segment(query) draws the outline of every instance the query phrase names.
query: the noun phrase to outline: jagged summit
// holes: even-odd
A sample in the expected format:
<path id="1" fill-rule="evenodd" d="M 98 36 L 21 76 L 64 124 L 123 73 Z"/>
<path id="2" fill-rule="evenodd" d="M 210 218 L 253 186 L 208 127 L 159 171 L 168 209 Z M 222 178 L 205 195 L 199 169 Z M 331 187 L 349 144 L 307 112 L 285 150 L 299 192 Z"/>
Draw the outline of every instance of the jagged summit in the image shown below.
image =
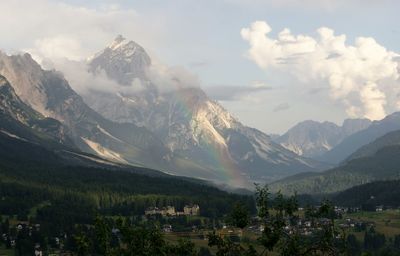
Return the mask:
<path id="1" fill-rule="evenodd" d="M 113 50 L 114 50 L 119 47 L 120 47 L 125 40 L 126 43 L 126 38 L 121 35 L 118 35 L 114 40 L 108 47 Z"/>
<path id="2" fill-rule="evenodd" d="M 144 48 L 135 42 L 126 40 L 122 35 L 118 35 L 111 44 L 109 44 L 106 48 L 89 59 L 89 71 L 92 73 L 98 73 L 104 71 L 106 75 L 117 82 L 122 85 L 131 85 L 134 79 L 137 78 L 143 80 L 147 80 L 146 71 L 151 64 L 151 60 Z"/>

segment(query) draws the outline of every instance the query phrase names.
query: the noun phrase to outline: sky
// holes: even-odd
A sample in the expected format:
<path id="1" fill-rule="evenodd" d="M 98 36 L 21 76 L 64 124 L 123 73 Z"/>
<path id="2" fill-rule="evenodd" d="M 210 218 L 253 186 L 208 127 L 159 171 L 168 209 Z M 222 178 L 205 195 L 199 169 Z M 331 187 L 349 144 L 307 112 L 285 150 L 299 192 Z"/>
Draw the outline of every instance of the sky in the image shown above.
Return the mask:
<path id="1" fill-rule="evenodd" d="M 84 60 L 105 47 L 119 34 L 142 45 L 153 59 L 171 67 L 177 67 L 193 75 L 210 97 L 218 101 L 245 124 L 269 133 L 282 133 L 298 122 L 305 120 L 330 121 L 340 124 L 347 118 L 366 118 L 377 120 L 392 112 L 400 110 L 400 34 L 399 1 L 391 0 L 230 0 L 125 0 L 116 1 L 106 0 L 95 1 L 25 0 L 6 0 L 0 2 L 1 15 L 0 20 L 0 49 L 10 53 L 27 51 L 39 59 L 44 57 L 50 59 L 65 58 L 75 61 Z"/>

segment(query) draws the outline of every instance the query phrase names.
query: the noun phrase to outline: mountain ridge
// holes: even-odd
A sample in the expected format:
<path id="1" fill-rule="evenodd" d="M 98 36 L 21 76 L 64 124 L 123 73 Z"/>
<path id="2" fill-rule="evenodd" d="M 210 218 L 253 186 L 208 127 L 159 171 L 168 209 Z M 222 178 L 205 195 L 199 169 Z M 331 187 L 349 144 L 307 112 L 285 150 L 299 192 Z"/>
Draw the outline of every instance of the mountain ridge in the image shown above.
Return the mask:
<path id="1" fill-rule="evenodd" d="M 320 122 L 309 120 L 304 121 L 297 124 L 291 128 L 284 134 L 273 140 L 290 150 L 300 155 L 316 159 L 333 148 L 350 135 L 366 128 L 370 125 L 371 121 L 367 119 L 346 119 L 341 126 L 331 122 L 326 121 L 324 122 Z"/>
<path id="2" fill-rule="evenodd" d="M 342 165 L 320 173 L 311 173 L 289 177 L 279 181 L 270 184 L 271 191 L 275 192 L 280 190 L 286 194 L 298 193 L 299 194 L 326 194 L 339 192 L 355 186 L 375 181 L 384 180 L 392 180 L 399 179 L 400 175 L 400 171 L 398 167 L 400 164 L 400 145 L 393 146 L 387 146 L 377 151 L 374 155 L 366 157 L 354 159 Z"/>
<path id="3" fill-rule="evenodd" d="M 315 170 L 324 165 L 315 161 L 300 157 L 275 143 L 267 135 L 243 125 L 217 102 L 210 99 L 200 88 L 190 87 L 181 84 L 179 77 L 174 77 L 172 81 L 178 84 L 175 88 L 165 91 L 161 88 L 164 84 L 156 85 L 147 71 L 152 61 L 144 63 L 140 60 L 148 57 L 147 53 L 142 53 L 145 57 L 134 55 L 126 56 L 124 47 L 137 44 L 131 41 L 122 43 L 119 36 L 112 45 L 120 45 L 115 53 L 110 53 L 111 48 L 107 47 L 89 60 L 89 72 L 103 69 L 110 79 L 119 82 L 113 77 L 120 76 L 123 71 L 127 73 L 126 79 L 132 79 L 127 82 L 119 85 L 127 87 L 137 79 L 141 79 L 144 89 L 131 94 L 122 92 L 107 93 L 94 90 L 83 96 L 85 100 L 91 107 L 104 116 L 116 122 L 131 122 L 147 128 L 157 135 L 174 154 L 184 158 L 194 160 L 200 164 L 205 164 L 211 169 L 219 169 L 221 160 L 216 158 L 222 158 L 225 162 L 238 170 L 236 175 L 244 177 L 252 182 L 261 180 L 276 179 L 294 172 Z M 137 70 L 144 72 L 135 77 L 136 70 L 130 70 L 126 71 L 125 67 L 137 67 L 140 63 L 144 65 Z M 246 146 L 246 150 L 236 143 L 239 139 Z M 210 156 L 210 150 L 218 153 Z M 117 67 L 121 69 L 110 75 Z M 220 170 L 221 174 L 227 170 Z M 107 59 L 112 54 L 113 58 Z M 117 65 L 114 59 L 118 60 Z"/>
<path id="4" fill-rule="evenodd" d="M 400 112 L 394 112 L 381 120 L 373 121 L 369 127 L 365 129 L 355 133 L 349 136 L 331 150 L 317 158 L 318 160 L 334 164 L 338 164 L 342 162 L 353 153 L 361 147 L 369 143 L 391 131 L 400 130 Z"/>

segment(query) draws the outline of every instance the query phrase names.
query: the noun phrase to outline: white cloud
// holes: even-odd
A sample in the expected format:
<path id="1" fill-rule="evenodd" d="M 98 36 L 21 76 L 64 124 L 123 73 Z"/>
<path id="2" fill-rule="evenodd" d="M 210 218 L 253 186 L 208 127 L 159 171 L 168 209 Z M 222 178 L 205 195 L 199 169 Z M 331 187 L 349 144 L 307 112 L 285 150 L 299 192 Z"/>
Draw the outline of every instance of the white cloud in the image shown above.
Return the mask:
<path id="1" fill-rule="evenodd" d="M 256 103 L 260 100 L 257 96 L 264 92 L 273 89 L 264 83 L 260 81 L 255 81 L 250 85 L 237 86 L 235 85 L 217 85 L 213 86 L 203 87 L 204 90 L 212 99 L 220 101 L 251 101 L 252 103 Z"/>
<path id="2" fill-rule="evenodd" d="M 153 58 L 152 63 L 147 71 L 147 76 L 155 86 L 156 85 L 160 92 L 167 92 L 182 88 L 196 88 L 200 87 L 201 82 L 197 75 L 192 73 L 183 67 L 179 66 L 168 66 L 158 61 Z"/>
<path id="3" fill-rule="evenodd" d="M 135 93 L 144 89 L 144 86 L 139 79 L 135 79 L 130 86 L 123 86 L 112 80 L 108 78 L 105 72 L 99 72 L 94 75 L 88 71 L 87 61 L 77 61 L 64 58 L 54 58 L 52 59 L 42 59 L 40 63 L 44 69 L 54 69 L 62 72 L 65 77 L 73 89 L 77 92 L 82 95 L 89 93 L 93 90 L 102 92 L 115 93 L 119 92 L 125 94 L 130 94 Z"/>
<path id="4" fill-rule="evenodd" d="M 112 40 L 116 35 L 121 34 L 136 41 L 148 46 L 153 46 L 155 42 L 159 42 L 165 34 L 164 24 L 138 13 L 134 9 L 113 4 L 107 5 L 96 5 L 101 7 L 94 8 L 47 0 L 17 0 L 15 1 L 0 1 L 1 18 L 0 27 L 0 32 L 3 36 L 0 47 L 10 52 L 25 49 L 36 50 L 33 54 L 45 56 L 49 58 L 60 57 L 76 60 L 85 58 L 97 50 L 103 48 L 104 43 Z M 142 29 L 145 23 L 146 29 Z"/>
<path id="5" fill-rule="evenodd" d="M 73 89 L 77 92 L 82 95 L 88 94 L 92 91 L 97 91 L 111 93 L 121 93 L 125 95 L 130 95 L 135 94 L 146 89 L 147 81 L 142 81 L 139 79 L 134 79 L 129 86 L 120 84 L 107 76 L 104 70 L 98 70 L 95 74 L 88 72 L 89 68 L 87 60 L 73 60 L 55 55 L 51 58 L 48 58 L 38 53 L 39 54 L 32 57 L 45 69 L 53 69 L 61 71 Z M 160 93 L 167 93 L 182 88 L 196 88 L 200 87 L 200 81 L 198 77 L 184 68 L 185 67 L 173 66 L 171 67 L 163 64 L 158 61 L 153 61 L 146 71 L 146 76 L 152 84 L 157 88 Z"/>
<path id="6" fill-rule="evenodd" d="M 79 41 L 73 38 L 66 36 L 59 35 L 52 38 L 47 38 L 39 39 L 35 40 L 34 48 L 30 49 L 27 49 L 27 51 L 38 56 L 44 56 L 51 59 L 63 58 L 67 57 L 68 59 L 77 61 L 82 59 L 85 53 Z"/>
<path id="7" fill-rule="evenodd" d="M 102 91 L 131 93 L 143 89 L 143 85 L 137 80 L 133 81 L 132 85 L 128 87 L 119 85 L 104 74 L 93 75 L 87 72 L 86 59 L 91 56 L 97 51 L 101 50 L 119 34 L 137 42 L 149 49 L 155 48 L 169 36 L 166 23 L 160 22 L 163 18 L 159 12 L 155 18 L 152 14 L 144 15 L 140 14 L 130 7 L 113 4 L 96 4 L 96 8 L 70 4 L 65 2 L 46 0 L 19 0 L 15 1 L 0 1 L 1 18 L 0 27 L 0 33 L 4 35 L 0 47 L 10 53 L 21 52 L 29 52 L 35 60 L 45 68 L 51 68 L 61 71 L 74 89 L 81 94 L 93 89 Z M 197 77 L 181 67 L 170 67 L 162 64 L 152 56 L 153 63 L 148 72 L 148 76 L 161 91 L 167 91 L 181 87 L 199 87 L 200 81 Z"/>
<path id="8" fill-rule="evenodd" d="M 285 75 L 289 74 L 293 76 L 303 85 L 316 84 L 325 84 L 329 86 L 330 97 L 335 101 L 341 101 L 346 108 L 347 114 L 352 117 L 361 116 L 373 119 L 379 119 L 384 117 L 387 111 L 397 108 L 397 99 L 391 96 L 398 94 L 400 87 L 399 80 L 399 64 L 398 60 L 399 54 L 389 51 L 370 37 L 357 37 L 353 46 L 346 44 L 346 35 L 335 35 L 333 30 L 325 27 L 318 29 L 315 37 L 304 35 L 294 35 L 286 28 L 280 32 L 276 38 L 270 38 L 269 33 L 273 30 L 266 22 L 256 21 L 248 28 L 242 28 L 241 33 L 244 40 L 248 41 L 250 48 L 247 53 L 249 58 L 263 69 L 281 72 Z"/>

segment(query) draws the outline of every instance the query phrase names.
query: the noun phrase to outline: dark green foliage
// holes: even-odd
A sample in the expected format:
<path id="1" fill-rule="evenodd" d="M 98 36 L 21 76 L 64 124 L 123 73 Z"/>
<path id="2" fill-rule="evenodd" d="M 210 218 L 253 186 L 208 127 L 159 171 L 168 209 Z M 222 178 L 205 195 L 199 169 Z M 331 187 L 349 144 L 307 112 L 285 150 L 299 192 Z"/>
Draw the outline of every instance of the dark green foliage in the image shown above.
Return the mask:
<path id="1" fill-rule="evenodd" d="M 353 234 L 348 235 L 346 242 L 347 246 L 347 247 L 346 251 L 347 255 L 351 255 L 355 256 L 360 255 L 362 250 L 360 242 L 359 242 Z"/>
<path id="2" fill-rule="evenodd" d="M 397 234 L 394 238 L 394 246 L 395 248 L 400 250 L 400 233 L 398 236 Z"/>
<path id="3" fill-rule="evenodd" d="M 229 215 L 228 219 L 228 223 L 234 226 L 242 229 L 248 225 L 249 221 L 249 211 L 243 205 L 239 203 L 235 203 L 233 207 L 232 211 Z"/>
<path id="4" fill-rule="evenodd" d="M 351 160 L 350 162 L 336 168 L 320 173 L 309 174 L 305 176 L 300 176 L 297 178 L 285 179 L 270 185 L 273 192 L 281 190 L 285 194 L 290 195 L 296 192 L 300 194 L 323 194 L 343 191 L 355 186 L 379 180 L 397 180 L 400 176 L 400 156 L 400 146 L 388 146 L 378 151 L 375 155 L 368 157 Z"/>
<path id="5" fill-rule="evenodd" d="M 209 239 L 208 245 L 211 247 L 216 247 L 217 251 L 216 256 L 249 256 L 255 256 L 257 255 L 253 247 L 249 246 L 247 249 L 243 247 L 240 243 L 234 242 L 228 238 L 224 238 L 218 235 L 214 232 L 215 233 L 210 233 L 208 236 L 208 241 Z"/>
<path id="6" fill-rule="evenodd" d="M 333 201 L 337 204 L 344 206 L 363 206 L 363 210 L 370 211 L 375 211 L 375 207 L 378 205 L 384 205 L 389 206 L 396 207 L 400 206 L 400 180 L 395 180 L 391 181 L 378 181 L 354 187 L 344 191 L 338 194 L 333 197 Z"/>
<path id="7" fill-rule="evenodd" d="M 368 251 L 376 251 L 380 249 L 385 245 L 386 239 L 384 234 L 376 233 L 373 227 L 367 231 L 365 232 L 364 241 L 364 249 L 366 249 Z"/>
<path id="8" fill-rule="evenodd" d="M 269 197 L 270 195 L 267 188 L 257 187 L 257 198 L 256 200 L 261 220 L 264 225 L 264 230 L 258 241 L 269 251 L 277 251 L 282 255 L 337 255 L 342 252 L 345 247 L 343 240 L 337 238 L 340 233 L 335 227 L 334 220 L 336 216 L 332 213 L 333 207 L 328 201 L 317 209 L 311 208 L 308 210 L 307 217 L 314 223 L 321 221 L 320 230 L 314 230 L 311 236 L 306 236 L 301 233 L 302 228 L 297 225 L 299 217 L 295 214 L 298 208 L 298 204 L 295 196 L 286 198 L 279 192 L 272 201 Z M 325 218 L 329 218 L 328 219 L 321 222 Z"/>

